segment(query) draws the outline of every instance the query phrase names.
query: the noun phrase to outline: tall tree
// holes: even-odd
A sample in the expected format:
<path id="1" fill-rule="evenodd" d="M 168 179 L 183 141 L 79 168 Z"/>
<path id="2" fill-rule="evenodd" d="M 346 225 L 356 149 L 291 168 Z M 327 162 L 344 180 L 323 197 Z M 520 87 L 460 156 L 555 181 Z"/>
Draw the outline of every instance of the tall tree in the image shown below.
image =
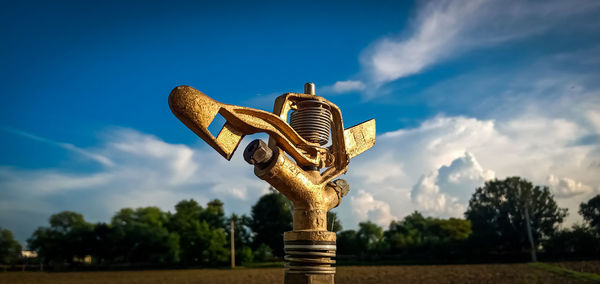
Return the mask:
<path id="1" fill-rule="evenodd" d="M 93 240 L 93 235 L 94 225 L 86 222 L 80 213 L 68 211 L 64 211 L 52 215 L 49 220 L 50 227 L 41 227 L 37 229 L 27 241 L 30 248 L 37 251 L 39 256 L 47 263 L 73 263 L 75 258 L 82 258 L 93 253 L 93 248 L 89 245 Z"/>
<path id="2" fill-rule="evenodd" d="M 419 249 L 424 245 L 431 245 L 448 244 L 452 242 L 465 240 L 471 233 L 471 226 L 470 221 L 452 218 L 448 219 L 441 219 L 429 217 L 425 217 L 417 211 L 407 216 L 401 221 L 392 221 L 388 230 L 384 233 L 386 240 L 389 244 L 392 251 L 397 253 L 406 251 L 406 249 Z"/>
<path id="3" fill-rule="evenodd" d="M 594 197 L 590 199 L 587 203 L 581 203 L 580 206 L 579 212 L 582 216 L 585 221 L 589 223 L 589 225 L 595 229 L 598 234 L 600 234 L 600 193 Z"/>
<path id="4" fill-rule="evenodd" d="M 119 251 L 115 250 L 115 243 L 113 227 L 109 224 L 103 223 L 97 223 L 94 227 L 92 234 L 93 236 L 92 240 L 88 243 L 91 249 L 94 263 L 99 264 L 105 264 L 112 263 L 115 255 L 119 254 Z"/>
<path id="5" fill-rule="evenodd" d="M 357 255 L 361 253 L 361 249 L 357 235 L 357 232 L 354 230 L 345 230 L 347 231 L 342 231 L 337 234 L 337 253 L 340 255 Z"/>
<path id="6" fill-rule="evenodd" d="M 560 230 L 555 233 L 548 239 L 544 241 L 543 247 L 546 254 L 556 258 L 591 257 L 596 257 L 600 256 L 600 236 L 596 233 L 594 229 L 587 226 L 575 224 L 572 228 Z"/>
<path id="7" fill-rule="evenodd" d="M 477 188 L 469 203 L 469 207 L 465 215 L 467 219 L 471 221 L 473 234 L 471 239 L 475 247 L 489 251 L 492 250 L 501 252 L 518 253 L 529 251 L 529 245 L 524 210 L 528 210 L 533 240 L 537 245 L 540 240 L 553 234 L 557 227 L 567 215 L 567 209 L 559 208 L 547 186 L 534 186 L 531 182 L 517 177 L 511 177 L 504 180 L 495 180 L 487 181 L 483 187 Z"/>
<path id="8" fill-rule="evenodd" d="M 358 243 L 362 253 L 376 253 L 381 252 L 387 248 L 385 248 L 386 244 L 384 238 L 383 229 L 379 226 L 374 223 L 368 221 L 359 223 L 359 229 L 356 236 Z"/>
<path id="9" fill-rule="evenodd" d="M 292 207 L 286 197 L 275 191 L 262 196 L 252 208 L 251 211 L 252 220 L 250 223 L 250 227 L 255 234 L 254 239 L 254 243 L 255 249 L 264 244 L 270 247 L 274 255 L 279 257 L 283 256 L 283 233 L 292 230 Z"/>
<path id="10" fill-rule="evenodd" d="M 0 228 L 0 264 L 11 264 L 18 260 L 21 252 L 21 245 L 15 240 L 11 231 L 7 229 Z"/>
<path id="11" fill-rule="evenodd" d="M 416 211 L 407 216 L 401 221 L 393 221 L 391 222 L 388 230 L 384 233 L 386 240 L 389 244 L 392 251 L 397 252 L 403 251 L 407 248 L 420 246 L 424 241 L 425 237 L 427 234 L 428 223 L 426 218 L 422 214 Z"/>
<path id="12" fill-rule="evenodd" d="M 223 203 L 218 200 L 209 202 L 207 208 L 203 209 L 195 200 L 191 199 L 181 201 L 175 206 L 176 212 L 171 216 L 169 226 L 170 231 L 178 234 L 180 238 L 179 244 L 181 249 L 181 263 L 188 265 L 199 265 L 220 264 L 225 263 L 229 255 L 226 247 L 226 234 L 224 228 Z"/>
<path id="13" fill-rule="evenodd" d="M 218 199 L 215 199 L 207 203 L 207 208 L 203 211 L 201 218 L 207 222 L 211 227 L 216 228 L 221 228 L 226 229 L 227 224 L 224 212 L 224 203 Z"/>
<path id="14" fill-rule="evenodd" d="M 117 260 L 128 263 L 145 263 L 160 264 L 176 262 L 179 260 L 179 235 L 176 233 L 170 233 L 167 228 L 167 224 L 169 221 L 169 215 L 156 207 L 146 207 L 134 209 L 126 208 L 122 209 L 113 216 L 111 223 L 114 230 L 113 236 L 115 244 L 115 249 L 119 254 Z"/>

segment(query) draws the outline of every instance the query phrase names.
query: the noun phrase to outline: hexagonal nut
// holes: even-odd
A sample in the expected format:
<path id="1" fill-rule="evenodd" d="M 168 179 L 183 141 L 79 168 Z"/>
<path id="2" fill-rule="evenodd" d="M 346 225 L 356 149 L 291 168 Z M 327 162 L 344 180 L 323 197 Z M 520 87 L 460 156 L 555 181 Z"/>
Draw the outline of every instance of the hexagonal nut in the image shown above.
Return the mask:
<path id="1" fill-rule="evenodd" d="M 342 179 L 338 179 L 334 181 L 333 182 L 339 191 L 342 197 L 344 197 L 348 193 L 350 189 L 350 185 L 349 184 L 346 180 Z"/>
<path id="2" fill-rule="evenodd" d="M 257 165 L 263 164 L 269 162 L 273 156 L 273 151 L 268 146 L 265 142 L 259 139 L 257 139 L 248 144 L 248 145 L 244 151 L 243 155 L 245 160 L 250 164 Z"/>

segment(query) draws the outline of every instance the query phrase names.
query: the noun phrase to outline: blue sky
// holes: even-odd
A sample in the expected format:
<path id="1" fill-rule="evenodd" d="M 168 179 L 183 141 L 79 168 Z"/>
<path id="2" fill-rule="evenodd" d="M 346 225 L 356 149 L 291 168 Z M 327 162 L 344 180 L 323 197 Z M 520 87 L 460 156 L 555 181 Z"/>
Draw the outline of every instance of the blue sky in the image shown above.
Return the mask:
<path id="1" fill-rule="evenodd" d="M 600 192 L 600 21 L 600 5 L 595 1 L 416 1 L 246 2 L 115 1 L 33 2 L 4 3 L 0 13 L 0 30 L 4 39 L 0 49 L 0 108 L 0 226 L 12 229 L 21 242 L 38 226 L 45 225 L 50 214 L 63 210 L 81 211 L 89 221 L 107 221 L 118 208 L 156 205 L 168 211 L 180 199 L 193 198 L 202 202 L 218 197 L 225 202 L 227 213 L 246 213 L 268 186 L 255 178 L 238 154 L 228 163 L 192 133 L 170 113 L 166 99 L 173 86 L 188 84 L 222 102 L 271 110 L 274 97 L 286 92 L 299 92 L 306 81 L 316 82 L 317 92 L 342 108 L 346 127 L 374 117 L 377 121 L 378 140 L 374 149 L 352 160 L 347 176 L 353 190 L 337 209 L 346 228 L 356 227 L 357 222 L 369 219 L 384 225 L 415 210 L 439 217 L 462 216 L 471 193 L 487 179 L 519 175 L 551 188 L 561 206 L 570 208 L 569 223 L 578 222 L 577 205 Z"/>

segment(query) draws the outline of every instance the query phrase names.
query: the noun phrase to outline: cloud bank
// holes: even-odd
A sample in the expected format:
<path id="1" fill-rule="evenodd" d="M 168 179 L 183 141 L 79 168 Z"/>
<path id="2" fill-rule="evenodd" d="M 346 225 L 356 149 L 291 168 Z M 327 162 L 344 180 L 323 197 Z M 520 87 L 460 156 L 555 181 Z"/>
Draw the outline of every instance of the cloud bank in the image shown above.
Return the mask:
<path id="1" fill-rule="evenodd" d="M 354 192 L 350 194 L 353 207 L 340 207 L 341 216 L 354 215 L 353 219 L 342 219 L 342 222 L 371 219 L 386 227 L 390 220 L 402 218 L 417 209 L 431 216 L 448 217 L 462 217 L 468 205 L 468 201 L 476 188 L 483 185 L 486 180 L 497 178 L 501 179 L 511 176 L 520 176 L 530 180 L 536 184 L 549 186 L 559 205 L 570 209 L 569 224 L 580 219 L 576 212 L 580 201 L 586 201 L 598 192 L 600 181 L 597 164 L 600 159 L 600 144 L 573 145 L 574 141 L 598 131 L 589 125 L 595 125 L 594 115 L 583 114 L 572 119 L 556 118 L 540 114 L 513 117 L 500 120 L 488 120 L 462 116 L 438 116 L 425 121 L 419 127 L 388 132 L 378 136 L 376 145 L 372 150 L 353 160 L 348 176 Z"/>
<path id="2" fill-rule="evenodd" d="M 493 47 L 558 28 L 580 24 L 588 26 L 593 25 L 583 20 L 582 15 L 588 15 L 600 9 L 600 2 L 588 0 L 568 1 L 553 0 L 549 1 L 487 1 L 479 0 L 463 2 L 459 1 L 439 0 L 437 1 L 424 1 L 420 3 L 416 13 L 410 20 L 407 27 L 400 34 L 384 36 L 369 45 L 359 56 L 361 67 L 359 74 L 360 80 L 351 80 L 354 84 L 363 86 L 360 90 L 372 90 L 366 94 L 372 96 L 375 92 L 371 89 L 376 89 L 386 83 L 405 77 L 420 73 L 433 66 L 473 50 Z M 338 88 L 338 93 L 356 91 L 360 89 L 355 88 Z M 343 85 L 348 81 L 338 81 L 332 87 Z"/>

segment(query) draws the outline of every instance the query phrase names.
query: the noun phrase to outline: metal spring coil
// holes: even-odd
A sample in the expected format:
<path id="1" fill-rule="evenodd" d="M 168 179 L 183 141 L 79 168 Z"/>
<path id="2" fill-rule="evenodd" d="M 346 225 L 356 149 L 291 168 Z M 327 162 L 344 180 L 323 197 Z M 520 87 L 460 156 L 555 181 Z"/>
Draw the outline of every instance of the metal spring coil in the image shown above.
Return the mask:
<path id="1" fill-rule="evenodd" d="M 331 266 L 337 262 L 331 258 L 336 257 L 336 242 L 302 241 L 286 241 L 284 244 L 285 255 L 284 260 L 286 261 L 287 273 L 299 273 L 322 274 L 334 274 L 336 270 L 334 266 Z"/>
<path id="2" fill-rule="evenodd" d="M 315 100 L 306 100 L 298 103 L 297 110 L 291 113 L 290 118 L 290 125 L 299 135 L 308 141 L 314 143 L 319 143 L 320 145 L 324 145 L 328 143 L 330 130 L 332 122 L 330 108 L 328 104 Z"/>

